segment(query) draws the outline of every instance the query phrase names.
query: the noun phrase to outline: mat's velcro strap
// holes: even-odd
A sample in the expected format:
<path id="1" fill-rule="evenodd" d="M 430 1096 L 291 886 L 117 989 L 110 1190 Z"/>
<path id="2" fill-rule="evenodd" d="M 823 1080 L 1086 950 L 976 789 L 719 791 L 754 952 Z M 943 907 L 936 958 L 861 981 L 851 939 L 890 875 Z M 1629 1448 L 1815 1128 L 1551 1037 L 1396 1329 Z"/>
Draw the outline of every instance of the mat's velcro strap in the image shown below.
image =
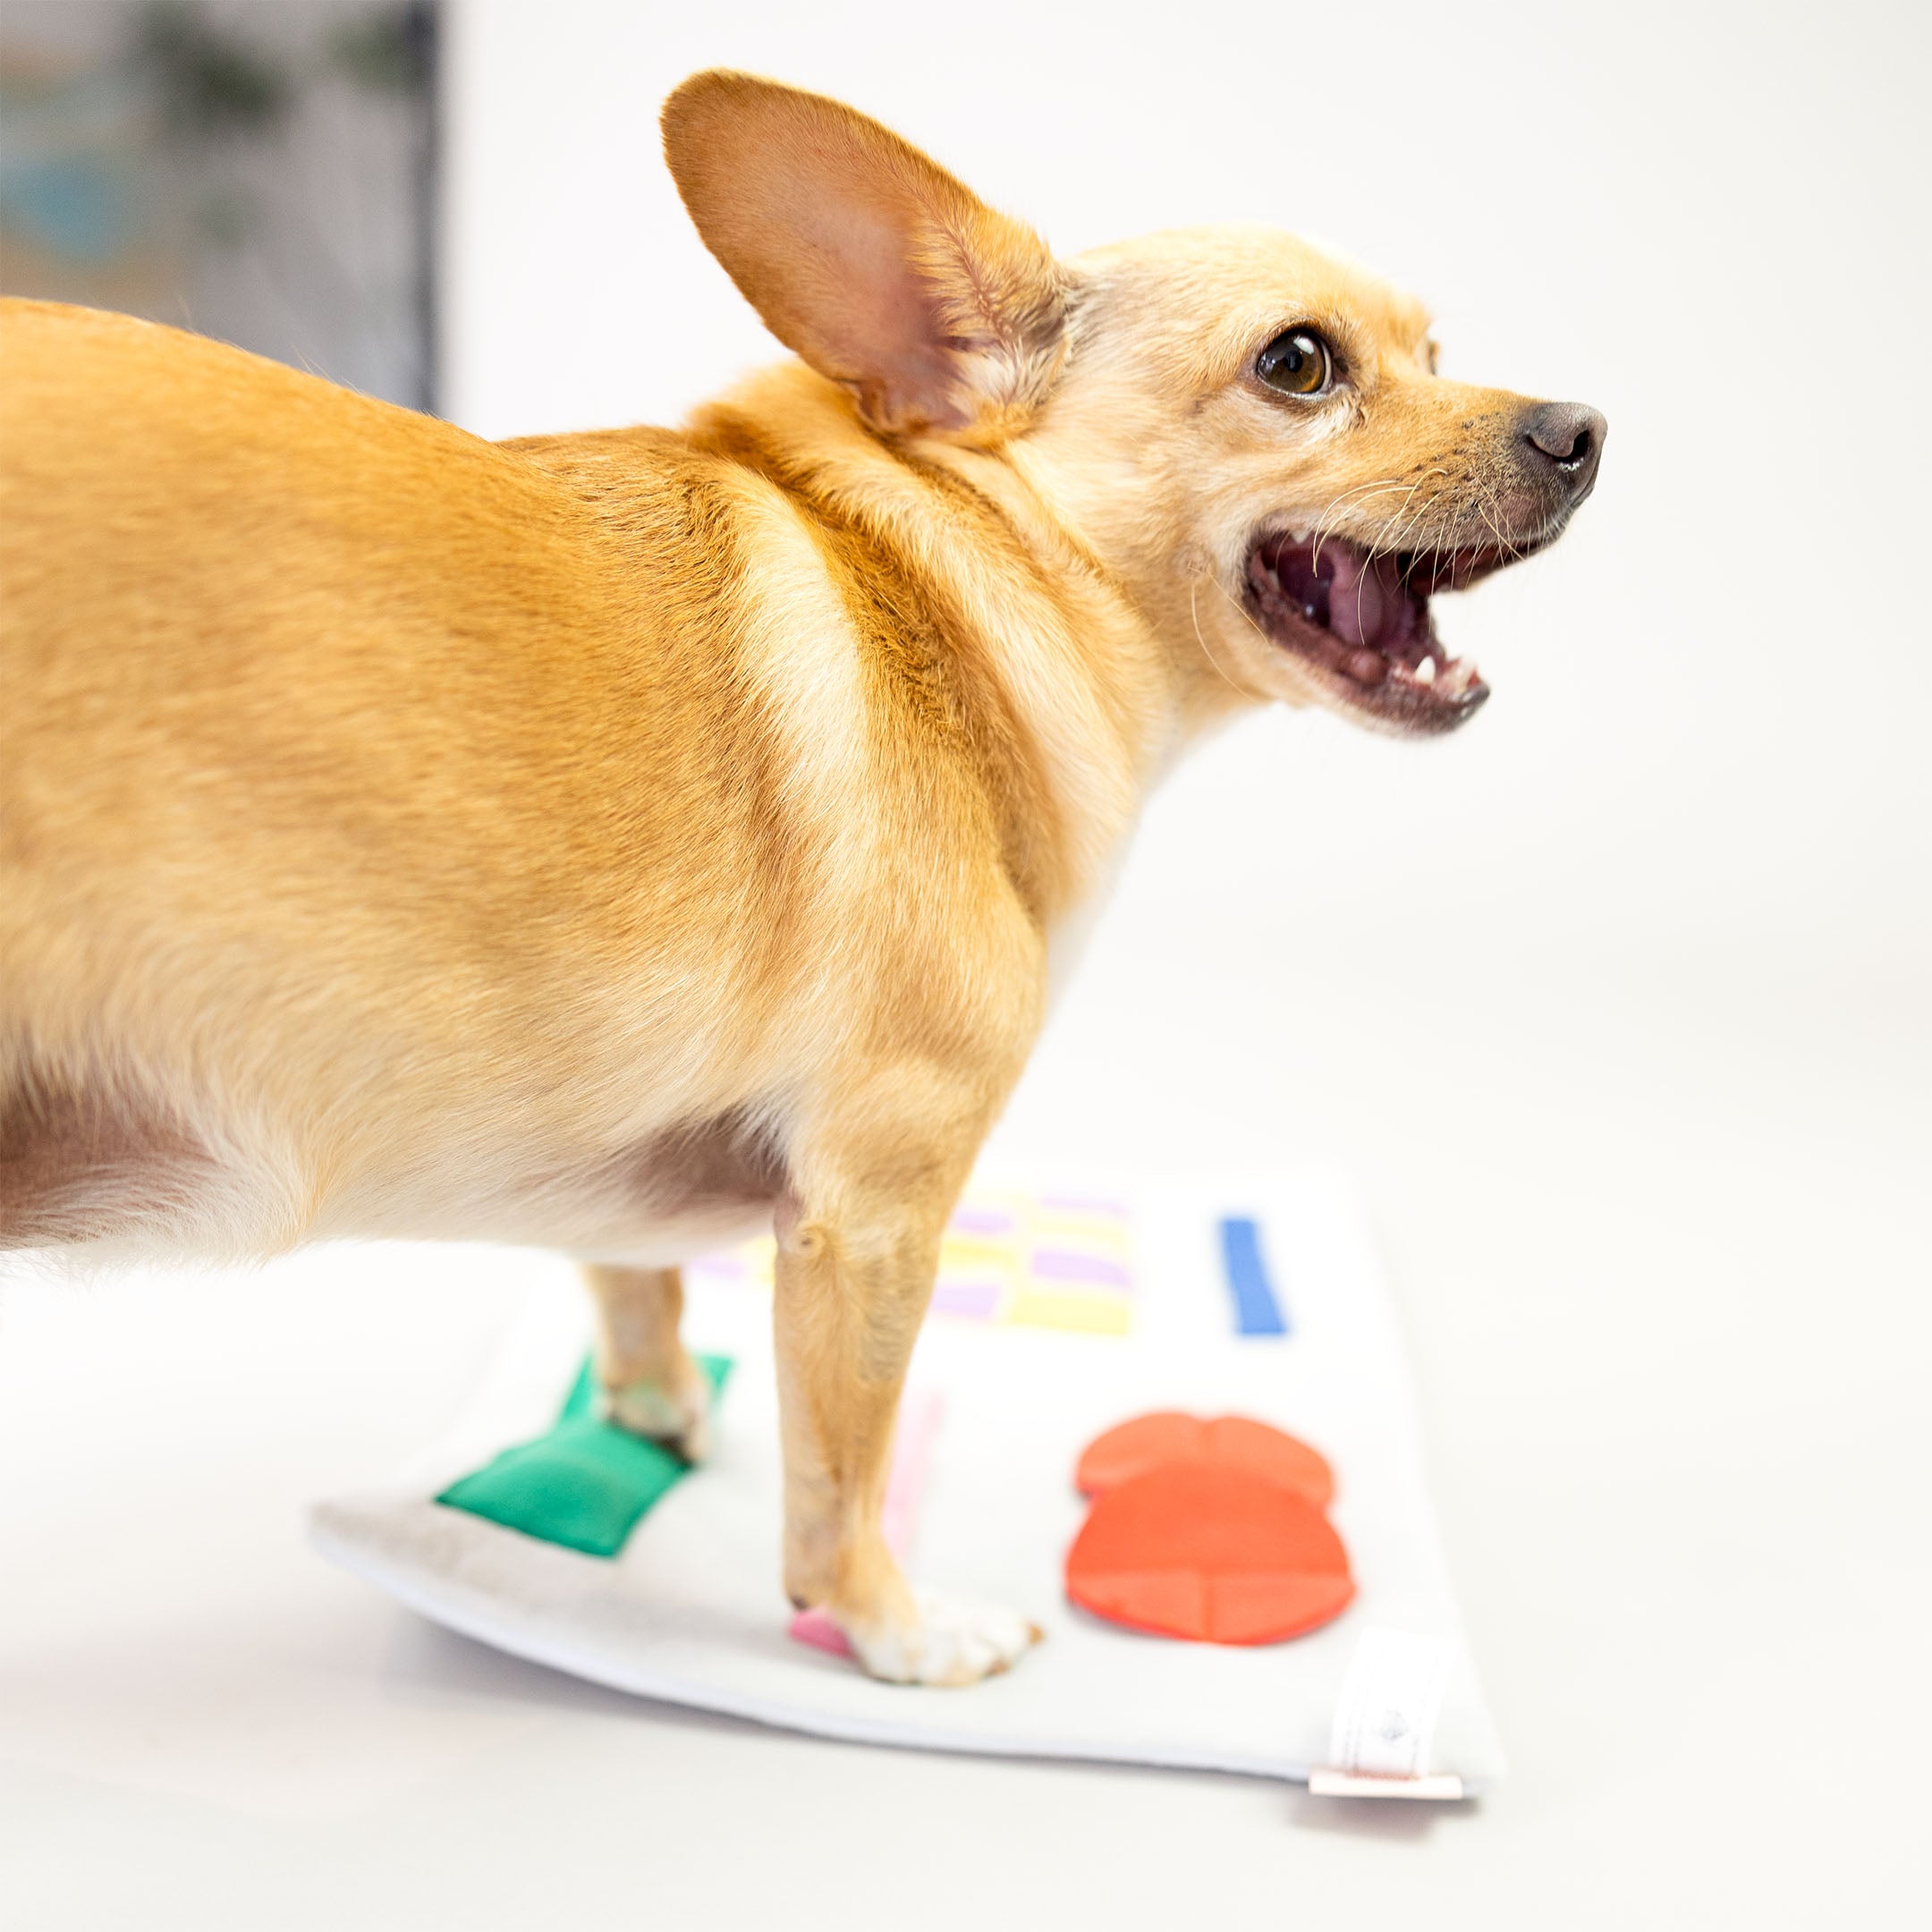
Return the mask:
<path id="1" fill-rule="evenodd" d="M 1449 1639 L 1373 1625 L 1362 1631 L 1341 1685 L 1332 1728 L 1330 1765 L 1312 1771 L 1309 1788 L 1318 1795 L 1459 1799 L 1464 1794 L 1461 1778 L 1453 1774 L 1431 1772 L 1430 1758 L 1433 1739 L 1456 1657 L 1456 1646 Z"/>

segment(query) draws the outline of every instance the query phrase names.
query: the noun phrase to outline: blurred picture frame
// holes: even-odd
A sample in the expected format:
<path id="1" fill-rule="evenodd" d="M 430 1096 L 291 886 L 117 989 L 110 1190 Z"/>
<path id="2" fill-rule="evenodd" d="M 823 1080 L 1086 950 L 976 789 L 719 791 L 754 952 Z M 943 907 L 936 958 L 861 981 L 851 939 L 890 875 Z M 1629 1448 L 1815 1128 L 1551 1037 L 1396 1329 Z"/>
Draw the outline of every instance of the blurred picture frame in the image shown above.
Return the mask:
<path id="1" fill-rule="evenodd" d="M 0 292 L 120 309 L 207 334 L 407 407 L 434 411 L 438 399 L 436 273 L 441 10 L 436 0 L 286 0 L 274 7 L 221 0 L 12 0 L 0 18 Z"/>

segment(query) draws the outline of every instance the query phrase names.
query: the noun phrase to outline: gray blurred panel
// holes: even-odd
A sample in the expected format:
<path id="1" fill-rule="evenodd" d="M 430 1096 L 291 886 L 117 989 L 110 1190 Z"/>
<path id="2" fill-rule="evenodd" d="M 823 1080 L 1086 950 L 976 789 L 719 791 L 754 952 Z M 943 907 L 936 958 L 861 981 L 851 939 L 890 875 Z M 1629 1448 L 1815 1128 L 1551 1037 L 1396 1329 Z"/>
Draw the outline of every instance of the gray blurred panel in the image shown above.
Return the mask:
<path id="1" fill-rule="evenodd" d="M 115 308 L 198 330 L 413 408 L 434 407 L 437 6 L 383 0 L 287 0 L 272 6 L 226 0 L 10 0 L 0 18 L 0 291 Z"/>

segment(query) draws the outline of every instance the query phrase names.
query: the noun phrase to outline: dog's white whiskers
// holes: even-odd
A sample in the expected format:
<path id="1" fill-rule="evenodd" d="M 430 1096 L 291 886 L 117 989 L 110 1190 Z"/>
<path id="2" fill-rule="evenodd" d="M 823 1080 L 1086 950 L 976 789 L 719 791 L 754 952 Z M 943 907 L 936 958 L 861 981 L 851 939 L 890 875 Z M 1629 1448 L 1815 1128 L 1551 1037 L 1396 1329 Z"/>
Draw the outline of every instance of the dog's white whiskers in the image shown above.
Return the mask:
<path id="1" fill-rule="evenodd" d="M 1495 538 L 1499 550 L 1508 554 L 1511 547 L 1507 539 L 1491 515 L 1489 504 L 1486 497 L 1479 496 L 1476 506 L 1491 535 Z"/>
<path id="2" fill-rule="evenodd" d="M 1372 496 L 1402 487 L 1402 479 L 1386 478 L 1352 487 L 1333 497 L 1318 517 L 1311 556 L 1312 566 L 1318 569 L 1322 545 L 1333 535 L 1342 516 Z"/>
<path id="3" fill-rule="evenodd" d="M 1257 623 L 1252 615 L 1239 600 L 1234 597 L 1218 580 L 1210 576 L 1209 580 L 1249 627 L 1273 648 L 1273 641 L 1264 628 Z"/>
<path id="4" fill-rule="evenodd" d="M 1240 695 L 1253 699 L 1256 694 L 1229 676 L 1220 665 L 1212 649 L 1208 644 L 1200 629 L 1196 605 L 1199 575 L 1190 578 L 1190 602 L 1191 618 L 1198 643 L 1212 666 L 1226 683 Z M 1264 636 L 1247 612 L 1230 596 L 1229 600 L 1247 622 Z M 1225 589 L 1210 572 L 1208 579 L 1226 595 Z"/>
<path id="5" fill-rule="evenodd" d="M 1382 538 L 1404 532 L 1397 529 L 1416 493 L 1431 477 L 1447 474 L 1446 469 L 1437 466 L 1419 476 L 1411 486 L 1402 505 L 1385 521 L 1376 543 L 1371 545 L 1368 553 L 1370 559 L 1385 552 Z M 1417 520 L 1425 513 L 1433 501 L 1432 496 L 1416 514 Z M 1392 553 L 1400 548 L 1399 543 L 1391 542 L 1385 545 L 1386 552 Z"/>

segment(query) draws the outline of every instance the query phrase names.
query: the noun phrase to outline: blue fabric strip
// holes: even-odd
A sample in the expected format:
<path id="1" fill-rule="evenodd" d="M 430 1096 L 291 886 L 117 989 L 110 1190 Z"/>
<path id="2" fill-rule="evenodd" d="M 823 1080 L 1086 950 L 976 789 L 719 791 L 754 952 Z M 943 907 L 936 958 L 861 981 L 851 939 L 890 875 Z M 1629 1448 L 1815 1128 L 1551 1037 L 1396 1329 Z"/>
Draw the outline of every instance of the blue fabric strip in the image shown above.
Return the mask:
<path id="1" fill-rule="evenodd" d="M 1253 1218 L 1226 1216 L 1219 1223 L 1224 1271 L 1233 1300 L 1236 1328 L 1241 1335 L 1284 1335 L 1290 1332 L 1290 1324 L 1270 1281 L 1261 1250 L 1259 1225 Z"/>

